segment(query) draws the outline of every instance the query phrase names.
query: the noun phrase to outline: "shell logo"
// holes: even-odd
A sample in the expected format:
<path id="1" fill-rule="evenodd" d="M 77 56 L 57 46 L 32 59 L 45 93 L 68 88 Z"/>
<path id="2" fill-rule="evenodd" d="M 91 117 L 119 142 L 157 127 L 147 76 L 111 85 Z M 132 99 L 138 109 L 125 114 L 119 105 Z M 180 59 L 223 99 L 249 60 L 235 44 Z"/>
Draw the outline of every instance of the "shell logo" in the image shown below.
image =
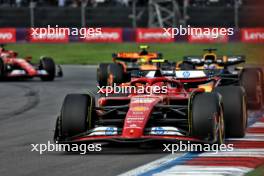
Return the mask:
<path id="1" fill-rule="evenodd" d="M 141 111 L 146 111 L 150 109 L 148 107 L 140 106 L 135 106 L 137 107 L 132 107 L 132 111 L 138 111 L 136 112 Z"/>

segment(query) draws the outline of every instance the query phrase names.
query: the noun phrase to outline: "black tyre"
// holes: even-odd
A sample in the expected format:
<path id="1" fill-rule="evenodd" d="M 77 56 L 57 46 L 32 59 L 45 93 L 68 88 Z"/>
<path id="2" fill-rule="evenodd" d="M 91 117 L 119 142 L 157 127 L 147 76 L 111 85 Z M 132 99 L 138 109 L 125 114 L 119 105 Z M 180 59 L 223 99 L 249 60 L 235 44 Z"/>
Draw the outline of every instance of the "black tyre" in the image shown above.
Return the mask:
<path id="1" fill-rule="evenodd" d="M 195 68 L 195 66 L 189 63 L 185 62 L 184 61 L 181 65 L 180 63 L 180 69 L 183 70 L 194 70 Z"/>
<path id="2" fill-rule="evenodd" d="M 44 81 L 53 81 L 55 77 L 56 71 L 56 66 L 54 60 L 51 58 L 45 57 L 41 59 L 40 62 L 40 69 L 42 69 L 47 70 L 45 71 L 49 74 L 45 76 L 41 76 L 41 80 Z"/>
<path id="3" fill-rule="evenodd" d="M 247 125 L 247 114 L 246 95 L 243 87 L 237 86 L 225 86 L 223 87 L 219 87 L 214 90 L 219 93 L 222 97 L 223 101 L 224 112 L 224 116 L 226 137 L 230 137 L 237 138 L 244 137 Z"/>
<path id="4" fill-rule="evenodd" d="M 5 74 L 5 66 L 4 62 L 2 58 L 0 58 L 0 78 L 3 78 Z"/>
<path id="5" fill-rule="evenodd" d="M 225 135 L 225 131 L 223 115 L 223 110 L 221 102 L 220 97 L 217 93 L 201 93 L 203 94 L 198 94 L 194 96 L 192 106 L 192 135 L 196 137 L 198 137 L 204 140 L 213 141 L 216 143 L 221 144 L 224 142 Z"/>
<path id="6" fill-rule="evenodd" d="M 242 73 L 241 78 L 241 84 L 245 89 L 247 97 L 247 103 L 249 108 L 252 109 L 260 109 L 262 108 L 263 96 L 263 92 L 262 87 L 263 89 L 263 76 L 261 71 L 255 68 L 245 68 Z"/>
<path id="7" fill-rule="evenodd" d="M 108 73 L 107 70 L 109 64 L 107 63 L 102 63 L 102 65 L 101 63 L 97 69 L 97 81 L 100 87 L 101 86 L 106 86 L 107 84 Z"/>
<path id="8" fill-rule="evenodd" d="M 124 82 L 124 79 L 125 73 L 124 73 L 122 65 L 114 63 L 113 64 L 109 64 L 108 67 L 108 77 L 107 84 L 111 86 L 115 85 L 114 84 L 114 83 L 119 84 Z"/>
<path id="9" fill-rule="evenodd" d="M 63 139 L 74 136 L 94 127 L 94 122 L 92 118 L 92 114 L 93 110 L 92 109 L 94 105 L 94 100 L 91 96 L 84 94 L 70 94 L 65 97 L 60 117 L 59 116 L 60 124 L 59 130 L 60 132 L 60 137 Z"/>

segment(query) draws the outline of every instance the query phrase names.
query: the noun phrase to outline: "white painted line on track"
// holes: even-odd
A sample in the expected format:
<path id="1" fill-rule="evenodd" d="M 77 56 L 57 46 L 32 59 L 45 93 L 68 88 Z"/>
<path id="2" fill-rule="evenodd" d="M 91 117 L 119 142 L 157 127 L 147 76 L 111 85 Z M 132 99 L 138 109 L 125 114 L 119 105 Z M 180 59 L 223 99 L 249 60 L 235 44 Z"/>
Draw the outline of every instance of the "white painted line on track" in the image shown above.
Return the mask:
<path id="1" fill-rule="evenodd" d="M 182 165 L 178 165 L 159 173 L 152 175 L 155 176 L 176 176 L 174 175 L 181 176 L 224 176 L 233 175 L 237 176 L 241 176 L 248 172 L 252 170 L 252 168 L 242 167 L 226 167 L 220 166 L 222 167 L 214 166 L 190 166 Z"/>
<path id="2" fill-rule="evenodd" d="M 176 164 L 165 169 L 159 169 L 167 165 L 170 165 L 169 162 L 173 162 L 175 160 L 183 158 L 188 153 L 184 153 L 186 154 L 169 155 L 157 160 L 150 163 L 129 171 L 118 176 L 129 176 L 142 175 L 147 176 L 145 175 L 166 176 L 175 176 L 173 175 L 182 176 L 227 176 L 232 175 L 241 176 L 253 170 L 253 168 L 243 167 L 216 166 L 196 165 L 186 165 Z M 264 158 L 264 149 L 258 149 L 234 149 L 234 151 L 230 152 L 207 153 L 203 153 L 199 154 L 199 157 L 251 157 L 255 157 Z M 226 139 L 229 140 L 235 140 L 243 142 L 244 141 L 264 141 L 264 134 L 258 133 L 246 133 L 246 135 L 244 138 L 234 139 Z M 256 122 L 249 128 L 260 128 L 264 127 L 264 122 Z M 152 172 L 153 170 L 157 170 L 158 167 L 159 172 Z"/>
<path id="3" fill-rule="evenodd" d="M 227 152 L 220 152 L 216 153 L 208 152 L 200 154 L 199 156 L 206 157 L 259 157 L 264 158 L 264 149 L 234 149 L 233 151 Z"/>
<path id="4" fill-rule="evenodd" d="M 264 137 L 264 134 L 260 133 L 246 133 L 245 137 Z"/>
<path id="5" fill-rule="evenodd" d="M 264 141 L 264 132 L 263 134 L 261 133 L 246 133 L 245 137 L 243 138 L 229 138 L 225 140 L 230 141 L 254 141 L 258 142 L 260 141 Z"/>
<path id="6" fill-rule="evenodd" d="M 231 139 L 228 140 L 237 141 L 242 141 L 240 142 L 247 141 L 251 141 L 260 142 L 264 141 L 264 139 L 262 138 L 258 138 L 254 137 L 256 138 L 239 138 L 235 139 L 237 138 Z"/>
<path id="7" fill-rule="evenodd" d="M 264 122 L 257 122 L 250 127 L 254 127 L 252 128 L 256 127 L 263 127 L 264 129 Z"/>
<path id="8" fill-rule="evenodd" d="M 168 163 L 171 161 L 176 159 L 182 156 L 187 153 L 178 153 L 176 154 L 171 154 L 167 155 L 164 157 L 160 159 L 154 161 L 142 166 L 139 166 L 139 167 L 132 170 L 124 173 L 118 176 L 134 176 L 145 173 L 146 172 L 155 168 L 159 167 Z"/>

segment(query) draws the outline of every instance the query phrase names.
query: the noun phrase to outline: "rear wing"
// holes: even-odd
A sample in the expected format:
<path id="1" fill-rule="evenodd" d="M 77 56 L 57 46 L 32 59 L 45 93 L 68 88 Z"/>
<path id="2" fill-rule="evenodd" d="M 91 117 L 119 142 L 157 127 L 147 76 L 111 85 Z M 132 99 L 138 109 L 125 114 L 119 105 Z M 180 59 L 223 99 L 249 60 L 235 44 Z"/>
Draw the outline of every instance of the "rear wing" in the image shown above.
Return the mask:
<path id="1" fill-rule="evenodd" d="M 204 63 L 203 58 L 199 56 L 186 56 L 183 58 L 183 62 L 195 65 L 203 65 Z"/>
<path id="2" fill-rule="evenodd" d="M 217 58 L 214 64 L 218 64 L 219 66 L 223 66 L 236 65 L 241 63 L 245 63 L 246 61 L 245 56 L 233 55 L 235 56 L 224 56 Z M 205 59 L 199 56 L 186 56 L 183 58 L 183 62 L 198 66 L 203 66 L 205 63 Z"/>
<path id="3" fill-rule="evenodd" d="M 122 52 L 120 53 L 116 53 L 112 54 L 112 57 L 114 61 L 119 60 L 119 61 L 130 62 L 135 62 L 140 59 L 144 58 L 149 60 L 158 59 L 162 59 L 162 54 L 160 53 L 149 53 L 145 55 L 141 55 L 140 53 L 132 52 Z"/>
<path id="4" fill-rule="evenodd" d="M 220 65 L 227 66 L 231 65 L 235 65 L 243 63 L 247 62 L 246 61 L 245 56 L 240 56 L 236 55 L 238 56 L 223 56 L 222 58 L 218 59 L 217 58 L 217 63 Z"/>

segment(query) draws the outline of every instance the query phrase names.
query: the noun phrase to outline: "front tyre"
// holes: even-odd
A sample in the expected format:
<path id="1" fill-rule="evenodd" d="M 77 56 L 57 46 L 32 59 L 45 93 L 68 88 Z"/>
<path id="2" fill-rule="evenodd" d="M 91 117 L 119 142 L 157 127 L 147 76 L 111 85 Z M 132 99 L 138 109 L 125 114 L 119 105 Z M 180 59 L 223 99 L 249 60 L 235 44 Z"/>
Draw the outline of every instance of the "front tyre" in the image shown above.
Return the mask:
<path id="1" fill-rule="evenodd" d="M 92 118 L 92 114 L 94 105 L 94 99 L 90 95 L 84 94 L 70 94 L 65 97 L 63 105 L 61 110 L 61 114 L 58 118 L 57 123 L 57 134 L 55 134 L 55 141 L 57 137 L 61 140 L 64 140 L 84 132 L 94 127 L 94 122 Z"/>
<path id="2" fill-rule="evenodd" d="M 5 64 L 2 58 L 0 58 L 0 78 L 3 78 L 5 74 Z"/>
<path id="3" fill-rule="evenodd" d="M 44 70 L 49 74 L 47 75 L 44 76 L 44 75 L 40 77 L 42 81 L 53 81 L 55 77 L 56 71 L 56 66 L 54 60 L 51 58 L 45 57 L 41 59 L 40 62 L 40 70 Z"/>
<path id="4" fill-rule="evenodd" d="M 215 143 L 220 144 L 224 143 L 225 133 L 224 121 L 223 116 L 223 110 L 221 100 L 218 94 L 216 93 L 202 93 L 194 96 L 192 106 L 192 135 L 206 141 L 212 141 Z"/>
<path id="5" fill-rule="evenodd" d="M 226 86 L 222 87 L 218 87 L 214 90 L 217 92 L 222 95 L 224 110 L 224 118 L 226 130 L 226 135 L 227 137 L 238 138 L 244 137 L 247 125 L 247 113 L 246 96 L 245 92 L 243 88 L 239 86 Z"/>
<path id="6" fill-rule="evenodd" d="M 97 69 L 97 81 L 99 85 L 99 86 L 103 87 L 101 86 L 107 86 L 108 73 L 107 70 L 109 63 L 102 63 L 102 65 L 101 63 Z"/>

